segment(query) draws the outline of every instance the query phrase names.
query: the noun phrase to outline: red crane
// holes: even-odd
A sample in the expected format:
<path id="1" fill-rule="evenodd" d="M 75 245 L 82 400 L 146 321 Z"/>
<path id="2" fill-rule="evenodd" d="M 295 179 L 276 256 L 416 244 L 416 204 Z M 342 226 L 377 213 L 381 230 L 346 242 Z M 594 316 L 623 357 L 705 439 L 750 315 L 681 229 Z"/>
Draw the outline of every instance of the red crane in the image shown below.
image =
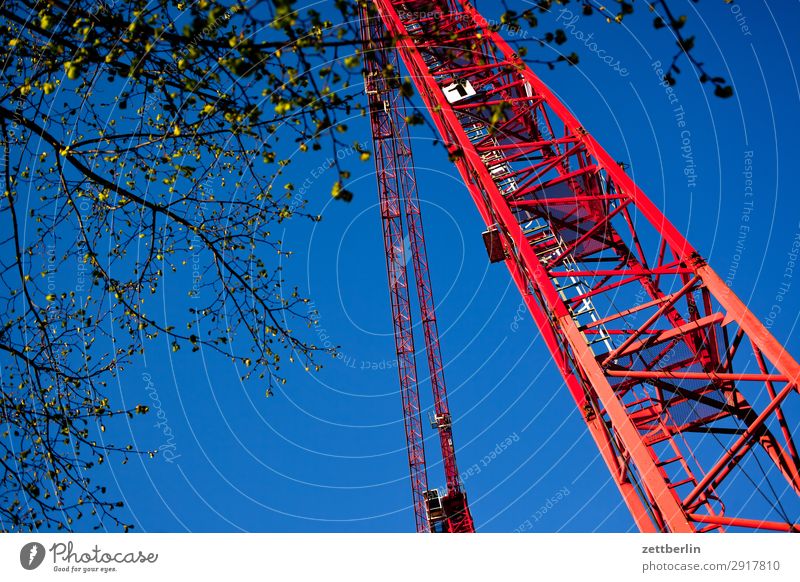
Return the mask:
<path id="1" fill-rule="evenodd" d="M 458 471 L 430 276 L 408 128 L 405 118 L 397 54 L 386 42 L 388 35 L 383 23 L 378 18 L 370 18 L 362 7 L 361 31 L 365 52 L 365 88 L 368 98 L 381 212 L 402 401 L 416 525 L 417 532 L 466 533 L 475 531 Z M 406 239 L 409 243 L 434 404 L 433 426 L 438 430 L 447 490 L 443 496 L 437 489 L 428 489 L 427 476 L 416 364 L 406 251 Z"/>
<path id="2" fill-rule="evenodd" d="M 783 490 L 793 497 L 800 494 L 800 459 L 783 406 L 800 391 L 800 366 L 641 190 L 467 0 L 373 1 L 379 17 L 368 21 L 366 42 L 387 37 L 376 61 L 366 47 L 367 79 L 387 248 L 399 360 L 410 353 L 411 364 L 400 372 L 418 526 L 423 515 L 425 483 L 414 471 L 425 469 L 413 368 L 413 343 L 402 252 L 402 215 L 397 199 L 415 200 L 413 175 L 399 100 L 379 95 L 396 95 L 397 86 L 376 90 L 369 83 L 388 67 L 397 76 L 396 49 L 488 228 L 483 234 L 490 262 L 505 262 L 638 528 L 645 532 L 707 532 L 737 528 L 798 532 L 800 527 L 782 507 L 780 490 L 761 491 L 765 505 L 749 502 L 759 482 L 748 482 L 754 459 L 783 482 Z M 418 211 L 413 220 L 422 241 Z M 420 262 L 424 282 L 428 282 L 426 264 Z M 431 362 L 442 368 L 437 349 Z M 453 452 L 443 445 L 445 459 Z"/>

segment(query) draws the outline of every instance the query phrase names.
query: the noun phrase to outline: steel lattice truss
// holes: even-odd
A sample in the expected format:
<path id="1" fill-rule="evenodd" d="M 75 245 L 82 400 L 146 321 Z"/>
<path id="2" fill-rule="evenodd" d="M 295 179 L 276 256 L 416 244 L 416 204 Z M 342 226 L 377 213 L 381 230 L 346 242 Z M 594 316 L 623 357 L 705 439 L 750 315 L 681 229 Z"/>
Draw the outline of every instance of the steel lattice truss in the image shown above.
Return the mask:
<path id="1" fill-rule="evenodd" d="M 643 531 L 699 532 L 737 527 L 800 532 L 790 517 L 742 503 L 741 488 L 729 486 L 752 454 L 764 456 L 790 496 L 800 494 L 800 461 L 782 405 L 789 398 L 797 398 L 800 367 L 678 231 L 468 1 L 455 0 L 406 1 L 374 0 L 377 15 L 367 16 L 367 78 L 399 360 L 417 523 L 425 522 L 425 464 L 415 380 L 407 279 L 402 247 L 402 215 L 418 236 L 412 252 L 424 319 L 434 313 L 410 154 L 395 87 L 370 88 L 369 82 L 388 78 L 386 66 L 396 70 L 391 44 L 401 56 L 487 227 L 484 238 L 492 262 L 505 262 L 638 527 Z M 439 427 L 444 457 L 455 461 L 442 376 L 444 428 Z M 432 331 L 426 335 L 432 378 L 442 371 L 434 320 Z"/>
<path id="2" fill-rule="evenodd" d="M 370 18 L 363 12 L 361 32 L 366 52 L 365 65 L 365 90 L 368 97 L 390 293 L 413 498 L 417 532 L 436 531 L 451 533 L 465 533 L 475 531 L 457 467 L 435 309 L 408 130 L 401 96 L 397 53 L 385 43 L 387 32 L 380 19 Z M 441 499 L 438 492 L 428 490 L 413 331 L 413 323 L 405 245 L 406 233 L 408 238 L 434 401 L 434 423 L 438 432 L 447 487 L 446 493 Z"/>

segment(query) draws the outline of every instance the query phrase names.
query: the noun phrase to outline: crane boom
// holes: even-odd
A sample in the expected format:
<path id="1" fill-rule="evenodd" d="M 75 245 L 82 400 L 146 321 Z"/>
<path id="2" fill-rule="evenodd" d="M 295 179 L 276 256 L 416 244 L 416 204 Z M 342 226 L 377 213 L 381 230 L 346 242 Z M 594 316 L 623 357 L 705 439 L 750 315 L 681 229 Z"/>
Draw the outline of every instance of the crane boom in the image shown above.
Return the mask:
<path id="1" fill-rule="evenodd" d="M 750 506 L 748 491 L 730 484 L 747 472 L 748 457 L 759 454 L 792 495 L 800 494 L 800 461 L 784 406 L 789 398 L 797 399 L 800 369 L 796 361 L 724 283 L 703 258 L 470 3 L 465 0 L 373 0 L 377 11 L 487 227 L 483 235 L 490 262 L 505 262 L 638 527 L 643 531 L 698 532 L 735 528 L 798 531 L 800 526 L 782 511 L 779 495 L 766 492 L 767 506 Z"/>
<path id="2" fill-rule="evenodd" d="M 469 533 L 475 530 L 458 471 L 437 322 L 408 127 L 401 95 L 397 54 L 387 43 L 388 35 L 381 20 L 368 14 L 365 5 L 362 9 L 361 30 L 365 56 L 365 88 L 368 98 L 389 280 L 398 363 L 403 404 L 417 531 L 430 531 L 446 533 Z M 428 364 L 434 409 L 433 425 L 438 433 L 447 489 L 444 495 L 428 489 L 421 420 L 407 266 L 407 250 L 412 263 Z M 408 250 L 404 234 L 407 230 Z"/>

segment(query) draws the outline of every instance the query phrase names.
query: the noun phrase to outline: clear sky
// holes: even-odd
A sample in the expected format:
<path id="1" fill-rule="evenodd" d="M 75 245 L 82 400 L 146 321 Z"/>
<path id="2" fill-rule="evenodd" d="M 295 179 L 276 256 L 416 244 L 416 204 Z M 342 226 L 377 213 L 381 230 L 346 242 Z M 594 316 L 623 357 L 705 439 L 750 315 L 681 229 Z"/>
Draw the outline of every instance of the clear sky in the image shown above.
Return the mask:
<path id="1" fill-rule="evenodd" d="M 166 445 L 171 454 L 109 466 L 105 476 L 117 488 L 138 531 L 412 531 L 413 520 L 384 261 L 373 166 L 343 150 L 353 172 L 350 204 L 330 200 L 333 172 L 318 169 L 324 158 L 299 153 L 287 173 L 296 185 L 306 184 L 312 208 L 325 218 L 315 226 L 295 219 L 286 224 L 285 246 L 296 253 L 284 264 L 287 279 L 298 284 L 319 309 L 320 321 L 311 334 L 341 346 L 341 359 L 329 361 L 313 376 L 292 365 L 286 387 L 268 400 L 257 380 L 242 384 L 230 361 L 183 351 L 173 354 L 164 342 L 150 344 L 146 360 L 126 369 L 115 388 L 128 403 L 150 401 L 151 415 L 136 417 L 131 427 L 136 444 L 146 449 Z M 574 37 L 563 48 L 580 54 L 579 66 L 534 69 L 579 117 L 587 129 L 619 160 L 630 164 L 635 180 L 763 320 L 770 314 L 800 223 L 795 171 L 800 152 L 795 133 L 800 125 L 800 96 L 796 71 L 800 42 L 795 30 L 800 5 L 752 0 L 735 7 L 713 0 L 680 8 L 699 12 L 689 20 L 700 58 L 735 85 L 735 97 L 721 101 L 700 85 L 685 61 L 675 91 L 685 115 L 699 177 L 696 189 L 687 189 L 675 110 L 654 72 L 654 61 L 671 59 L 674 45 L 665 31 L 653 31 L 650 14 L 640 13 L 625 21 L 626 27 L 605 24 L 600 18 L 581 18 L 573 25 L 621 65 L 612 67 Z M 633 523 L 503 266 L 489 264 L 481 239 L 482 223 L 445 151 L 431 145 L 431 133 L 422 127 L 413 138 L 459 462 L 479 531 L 628 531 Z M 770 330 L 798 356 L 800 352 L 797 328 L 800 305 L 800 277 L 798 273 Z M 755 194 L 749 233 L 740 241 L 747 151 L 751 153 Z M 163 286 L 164 309 L 186 309 L 186 294 Z M 443 485 L 434 438 L 428 439 L 432 486 Z M 350 120 L 351 139 L 369 144 L 369 126 L 364 118 Z M 560 17 L 555 13 L 540 19 L 545 26 Z M 477 7 L 488 10 L 495 3 L 483 1 Z M 547 58 L 549 48 L 530 54 Z"/>

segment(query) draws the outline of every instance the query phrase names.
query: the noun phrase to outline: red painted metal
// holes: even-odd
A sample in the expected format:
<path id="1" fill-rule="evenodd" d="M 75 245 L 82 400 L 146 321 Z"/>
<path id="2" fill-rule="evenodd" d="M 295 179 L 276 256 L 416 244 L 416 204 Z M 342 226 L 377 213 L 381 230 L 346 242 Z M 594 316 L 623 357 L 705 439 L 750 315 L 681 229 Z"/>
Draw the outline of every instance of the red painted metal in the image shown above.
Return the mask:
<path id="1" fill-rule="evenodd" d="M 393 120 L 389 108 L 384 108 L 384 97 L 392 92 L 391 88 L 385 86 L 382 71 L 388 63 L 378 62 L 377 56 L 387 56 L 386 53 L 375 53 L 373 58 L 365 60 L 366 89 L 370 106 L 374 152 L 389 285 L 405 432 L 412 489 L 412 500 L 415 517 L 416 532 L 429 532 L 425 495 L 428 488 L 424 443 L 417 377 L 411 306 L 405 251 L 400 186 L 397 179 L 397 142 L 394 138 Z M 378 21 L 373 21 L 372 25 L 361 30 L 365 39 L 382 34 L 379 30 L 371 33 L 370 28 L 382 27 Z"/>
<path id="2" fill-rule="evenodd" d="M 782 405 L 799 392 L 800 366 L 727 286 L 680 233 L 467 0 L 374 0 L 374 5 L 487 226 L 484 240 L 503 245 L 503 253 L 491 248 L 493 260 L 505 261 L 636 523 L 642 531 L 701 532 L 735 527 L 796 532 L 798 525 L 780 511 L 779 499 L 767 497 L 773 507 L 754 507 L 747 500 L 753 485 L 730 486 L 745 474 L 748 455 L 764 456 L 773 475 L 785 481 L 789 496 L 800 494 L 800 468 L 791 428 Z"/>
<path id="3" fill-rule="evenodd" d="M 434 301 L 409 134 L 399 83 L 397 54 L 386 41 L 388 34 L 380 18 L 371 17 L 363 6 L 361 24 L 365 66 L 365 88 L 368 98 L 385 243 L 398 361 L 402 361 L 399 372 L 408 447 L 417 532 L 469 533 L 475 530 L 458 469 Z M 433 423 L 438 432 L 447 490 L 441 498 L 438 491 L 428 491 L 421 422 L 412 324 L 404 231 L 408 236 L 410 259 L 413 267 L 434 405 Z"/>

